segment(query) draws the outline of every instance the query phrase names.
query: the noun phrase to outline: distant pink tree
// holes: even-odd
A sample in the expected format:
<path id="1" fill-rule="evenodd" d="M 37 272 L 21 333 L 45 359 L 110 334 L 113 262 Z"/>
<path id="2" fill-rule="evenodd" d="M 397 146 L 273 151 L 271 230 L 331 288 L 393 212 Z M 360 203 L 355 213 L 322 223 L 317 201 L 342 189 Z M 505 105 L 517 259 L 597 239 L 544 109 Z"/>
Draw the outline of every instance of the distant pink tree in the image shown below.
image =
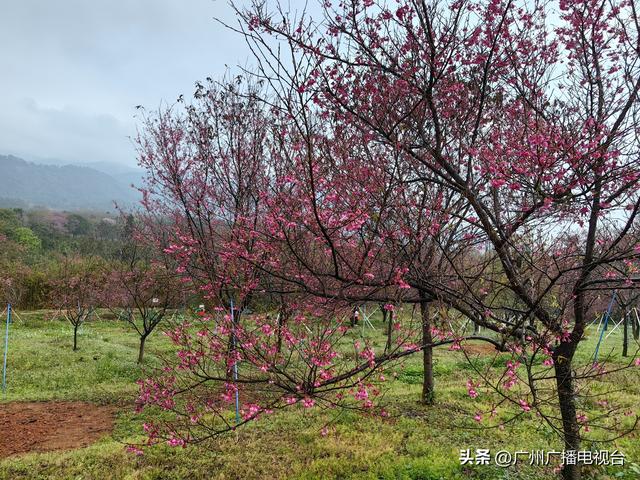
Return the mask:
<path id="1" fill-rule="evenodd" d="M 90 259 L 75 257 L 65 257 L 62 261 L 56 277 L 53 281 L 51 290 L 49 294 L 51 304 L 56 306 L 73 328 L 73 348 L 75 352 L 78 348 L 77 338 L 80 327 L 86 322 L 99 306 L 101 298 L 100 293 L 104 284 L 104 272 L 102 263 L 96 259 Z"/>
<path id="2" fill-rule="evenodd" d="M 149 250 L 133 243 L 125 247 L 127 255 L 114 265 L 110 265 L 105 284 L 102 288 L 104 304 L 113 311 L 133 328 L 139 336 L 139 344 L 137 361 L 139 365 L 143 363 L 146 342 L 149 337 L 167 316 L 169 310 L 177 308 L 183 299 L 184 286 L 177 280 L 175 272 L 166 264 L 150 255 L 144 255 Z M 132 237 L 131 241 L 136 242 Z"/>

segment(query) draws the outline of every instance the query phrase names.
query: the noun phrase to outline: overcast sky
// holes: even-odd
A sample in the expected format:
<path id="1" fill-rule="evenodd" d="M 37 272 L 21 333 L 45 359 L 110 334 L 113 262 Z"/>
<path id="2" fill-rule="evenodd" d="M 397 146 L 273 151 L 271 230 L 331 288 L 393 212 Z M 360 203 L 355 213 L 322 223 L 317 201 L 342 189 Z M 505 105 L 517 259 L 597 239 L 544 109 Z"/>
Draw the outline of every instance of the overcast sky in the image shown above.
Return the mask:
<path id="1" fill-rule="evenodd" d="M 11 153 L 28 159 L 53 158 L 76 163 L 107 161 L 135 165 L 134 149 L 129 138 L 136 132 L 135 106 L 140 104 L 155 110 L 163 101 L 171 103 L 181 94 L 192 95 L 194 82 L 208 76 L 221 77 L 226 71 L 225 63 L 235 72 L 237 66 L 250 64 L 250 54 L 241 37 L 218 24 L 214 16 L 233 23 L 234 15 L 226 0 L 0 0 L 0 154 Z"/>

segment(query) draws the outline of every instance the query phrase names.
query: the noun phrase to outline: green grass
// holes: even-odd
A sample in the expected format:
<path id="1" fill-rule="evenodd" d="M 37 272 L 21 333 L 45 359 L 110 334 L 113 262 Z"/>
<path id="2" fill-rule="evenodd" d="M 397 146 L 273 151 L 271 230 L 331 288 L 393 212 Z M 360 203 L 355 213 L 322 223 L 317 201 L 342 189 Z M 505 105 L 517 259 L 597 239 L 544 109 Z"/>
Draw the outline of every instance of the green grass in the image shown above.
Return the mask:
<path id="1" fill-rule="evenodd" d="M 327 436 L 321 436 L 318 431 L 330 417 L 328 412 L 291 410 L 270 416 L 233 434 L 219 438 L 207 446 L 174 449 L 163 445 L 150 448 L 140 458 L 125 452 L 124 443 L 142 441 L 141 428 L 144 417 L 133 412 L 136 389 L 135 380 L 145 375 L 137 364 L 137 337 L 125 324 L 114 321 L 92 321 L 84 326 L 79 338 L 79 351 L 73 352 L 70 326 L 61 321 L 43 321 L 41 312 L 23 315 L 10 328 L 8 390 L 2 401 L 84 400 L 102 404 L 117 404 L 118 412 L 113 433 L 87 448 L 62 452 L 36 453 L 11 457 L 0 461 L 0 479 L 221 479 L 284 478 L 317 479 L 323 478 L 386 479 L 537 479 L 557 478 L 550 467 L 520 465 L 506 469 L 490 466 L 460 466 L 459 449 L 523 450 L 562 449 L 559 440 L 535 417 L 524 418 L 503 430 L 479 428 L 466 414 L 484 406 L 482 396 L 473 401 L 466 393 L 465 382 L 473 373 L 462 354 L 441 348 L 435 352 L 436 406 L 426 407 L 419 404 L 422 370 L 419 355 L 395 369 L 398 378 L 388 384 L 384 401 L 392 414 L 389 419 L 344 413 L 333 423 Z M 627 466 L 586 470 L 588 479 L 640 478 L 640 445 L 637 432 L 604 448 L 612 451 L 615 447 L 626 454 Z M 594 392 L 616 388 L 610 399 L 637 409 L 640 404 L 640 369 L 626 371 L 594 384 Z M 158 355 L 171 354 L 171 347 L 166 339 L 157 331 L 147 342 L 147 368 L 159 365 Z M 613 362 L 620 362 L 621 335 L 618 330 L 606 340 L 601 353 L 610 354 Z M 578 354 L 585 361 L 592 353 L 597 339 L 593 333 Z M 377 329 L 364 332 L 377 344 L 382 346 L 384 339 L 378 318 L 374 323 Z M 490 357 L 480 357 L 477 364 L 487 364 Z"/>

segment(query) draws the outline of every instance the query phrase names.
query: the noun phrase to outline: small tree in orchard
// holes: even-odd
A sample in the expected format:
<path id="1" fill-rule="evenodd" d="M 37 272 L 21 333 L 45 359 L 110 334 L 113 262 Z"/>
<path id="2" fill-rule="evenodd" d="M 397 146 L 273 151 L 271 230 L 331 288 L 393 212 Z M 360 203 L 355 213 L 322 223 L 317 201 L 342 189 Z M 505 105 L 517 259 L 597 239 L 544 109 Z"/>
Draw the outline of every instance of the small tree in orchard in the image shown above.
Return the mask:
<path id="1" fill-rule="evenodd" d="M 50 293 L 51 303 L 57 307 L 64 317 L 71 325 L 73 329 L 73 351 L 78 350 L 78 333 L 83 324 L 89 319 L 99 305 L 100 299 L 100 293 L 104 283 L 103 266 L 99 260 L 70 257 L 65 257 L 61 262 L 60 268 L 55 279 Z"/>
<path id="2" fill-rule="evenodd" d="M 618 330 L 622 330 L 622 357 L 628 357 L 629 353 L 633 354 L 640 344 L 635 341 L 639 339 L 634 336 L 637 325 L 637 319 L 635 314 L 640 296 L 640 291 L 635 289 L 618 289 L 611 292 L 607 290 L 603 292 L 610 295 L 600 295 L 600 301 L 594 304 L 594 310 L 597 310 L 597 316 L 599 319 L 595 325 L 599 328 L 598 335 L 603 335 L 598 350 L 605 354 L 612 347 L 606 341 L 610 334 Z M 622 271 L 626 270 L 626 267 L 622 266 Z"/>
<path id="3" fill-rule="evenodd" d="M 143 364 L 146 341 L 159 324 L 165 319 L 169 310 L 177 307 L 181 302 L 183 287 L 177 280 L 174 271 L 161 262 L 144 255 L 146 250 L 132 243 L 127 249 L 127 254 L 118 264 L 113 266 L 104 289 L 107 304 L 126 322 L 135 330 L 139 337 L 138 364 Z"/>

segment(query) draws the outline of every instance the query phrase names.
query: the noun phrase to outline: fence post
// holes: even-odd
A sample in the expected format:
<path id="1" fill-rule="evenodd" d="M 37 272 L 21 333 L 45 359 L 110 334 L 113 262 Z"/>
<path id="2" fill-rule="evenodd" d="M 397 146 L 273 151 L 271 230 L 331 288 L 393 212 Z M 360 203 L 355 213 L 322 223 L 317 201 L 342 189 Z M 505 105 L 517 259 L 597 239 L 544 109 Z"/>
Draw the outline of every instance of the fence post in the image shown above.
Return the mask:
<path id="1" fill-rule="evenodd" d="M 595 349 L 594 358 L 594 364 L 597 363 L 597 360 L 600 346 L 603 339 L 604 332 L 607 330 L 608 321 L 609 321 L 614 302 L 616 298 L 617 290 L 614 290 L 612 297 L 608 306 L 607 312 L 606 312 L 604 320 L 604 324 L 602 328 L 598 342 Z"/>
<path id="2" fill-rule="evenodd" d="M 8 344 L 9 324 L 11 321 L 11 304 L 8 304 L 7 310 L 7 314 L 5 336 L 4 354 L 3 365 L 3 374 L 2 385 L 3 393 L 6 393 L 6 378 L 7 362 Z"/>
<path id="3" fill-rule="evenodd" d="M 239 405 L 239 394 L 237 382 L 238 378 L 238 370 L 237 361 L 235 361 L 233 368 L 233 376 L 235 387 L 235 407 L 236 425 L 240 424 Z M 232 298 L 230 301 L 231 311 L 232 333 L 232 340 L 234 351 L 236 346 L 235 321 L 234 303 Z"/>

